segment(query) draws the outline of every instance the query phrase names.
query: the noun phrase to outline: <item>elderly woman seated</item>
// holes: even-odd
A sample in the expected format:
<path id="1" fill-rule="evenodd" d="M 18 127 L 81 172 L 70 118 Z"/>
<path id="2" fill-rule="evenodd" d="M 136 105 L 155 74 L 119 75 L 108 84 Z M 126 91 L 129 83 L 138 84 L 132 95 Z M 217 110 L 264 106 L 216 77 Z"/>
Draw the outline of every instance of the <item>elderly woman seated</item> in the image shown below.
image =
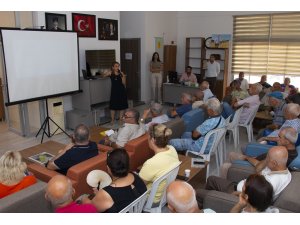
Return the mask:
<path id="1" fill-rule="evenodd" d="M 139 176 L 134 173 L 129 173 L 129 156 L 125 149 L 118 148 L 108 152 L 107 157 L 107 162 L 108 172 L 111 176 L 113 182 L 108 186 L 101 189 L 95 193 L 95 197 L 91 200 L 86 197 L 82 199 L 82 203 L 92 203 L 97 208 L 98 212 L 116 213 L 120 211 L 136 199 L 141 195 L 147 190 L 146 186 Z"/>
<path id="2" fill-rule="evenodd" d="M 37 182 L 35 177 L 27 171 L 27 167 L 26 163 L 22 162 L 22 157 L 20 153 L 12 151 L 7 151 L 0 159 L 0 198 L 2 198 L 19 191 L 27 187 L 36 183 Z"/>

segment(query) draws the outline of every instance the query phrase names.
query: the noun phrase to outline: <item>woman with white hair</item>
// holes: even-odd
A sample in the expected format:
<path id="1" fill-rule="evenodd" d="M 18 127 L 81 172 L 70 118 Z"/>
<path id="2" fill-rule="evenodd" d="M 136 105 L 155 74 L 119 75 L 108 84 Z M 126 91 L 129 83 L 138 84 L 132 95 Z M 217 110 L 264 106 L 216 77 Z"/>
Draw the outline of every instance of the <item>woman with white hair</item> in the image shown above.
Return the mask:
<path id="1" fill-rule="evenodd" d="M 36 183 L 36 179 L 33 175 L 28 173 L 26 163 L 22 162 L 22 157 L 20 153 L 15 151 L 7 151 L 0 159 L 0 199 L 14 193 L 19 191 L 35 183 Z"/>

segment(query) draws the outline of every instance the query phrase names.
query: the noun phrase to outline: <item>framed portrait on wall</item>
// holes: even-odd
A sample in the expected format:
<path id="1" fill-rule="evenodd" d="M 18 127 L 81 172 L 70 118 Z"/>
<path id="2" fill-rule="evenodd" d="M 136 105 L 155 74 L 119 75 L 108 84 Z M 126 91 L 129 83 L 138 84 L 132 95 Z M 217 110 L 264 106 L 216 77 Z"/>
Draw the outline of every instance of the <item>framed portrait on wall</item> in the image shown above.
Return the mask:
<path id="1" fill-rule="evenodd" d="M 45 16 L 45 20 L 46 30 L 56 31 L 60 31 L 67 30 L 67 25 L 66 16 L 65 14 L 47 13 L 46 11 Z"/>
<path id="2" fill-rule="evenodd" d="M 95 15 L 82 14 L 76 13 L 72 13 L 72 30 L 77 32 L 78 33 L 78 37 L 96 37 L 96 19 Z"/>
<path id="3" fill-rule="evenodd" d="M 118 20 L 114 20 L 108 19 L 98 18 L 98 39 L 101 40 L 118 40 Z"/>

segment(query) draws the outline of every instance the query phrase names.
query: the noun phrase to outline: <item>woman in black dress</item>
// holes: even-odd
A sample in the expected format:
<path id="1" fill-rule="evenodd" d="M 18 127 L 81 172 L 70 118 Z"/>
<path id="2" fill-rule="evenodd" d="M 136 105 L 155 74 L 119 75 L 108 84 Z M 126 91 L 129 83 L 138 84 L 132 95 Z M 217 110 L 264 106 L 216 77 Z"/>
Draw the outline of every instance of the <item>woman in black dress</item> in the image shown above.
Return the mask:
<path id="1" fill-rule="evenodd" d="M 110 76 L 109 74 L 111 81 L 111 93 L 110 100 L 111 120 L 111 125 L 115 124 L 114 123 L 115 115 L 116 111 L 120 111 L 119 113 L 120 123 L 124 112 L 124 110 L 128 108 L 127 96 L 126 91 L 126 75 L 122 72 L 120 70 L 120 64 L 117 62 L 113 62 L 111 69 L 112 70 Z"/>

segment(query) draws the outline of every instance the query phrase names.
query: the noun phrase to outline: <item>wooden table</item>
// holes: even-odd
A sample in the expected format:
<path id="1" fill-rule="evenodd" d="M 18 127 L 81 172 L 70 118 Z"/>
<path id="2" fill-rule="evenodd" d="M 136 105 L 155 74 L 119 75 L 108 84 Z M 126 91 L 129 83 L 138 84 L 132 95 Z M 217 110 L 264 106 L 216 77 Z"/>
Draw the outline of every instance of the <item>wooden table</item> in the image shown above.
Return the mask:
<path id="1" fill-rule="evenodd" d="M 109 129 L 97 126 L 92 126 L 94 127 L 90 127 L 90 140 L 95 142 L 97 143 L 105 136 L 101 136 L 100 132 L 108 130 Z"/>
<path id="2" fill-rule="evenodd" d="M 273 119 L 273 118 L 269 112 L 267 114 L 266 111 L 259 111 L 261 112 L 257 112 L 255 118 L 258 119 L 267 120 L 272 121 Z"/>
<path id="3" fill-rule="evenodd" d="M 65 146 L 66 145 L 53 141 L 48 141 L 41 144 L 25 149 L 21 151 L 20 152 L 25 163 L 33 163 L 33 161 L 29 159 L 30 156 L 43 152 L 47 152 L 53 155 L 57 155 L 58 151 L 64 148 Z"/>
<path id="4" fill-rule="evenodd" d="M 185 171 L 186 169 L 190 169 L 191 170 L 189 178 L 187 181 L 188 182 L 192 180 L 195 176 L 199 174 L 201 170 L 205 169 L 205 167 L 201 168 L 195 168 L 191 167 L 191 157 L 187 156 L 186 156 L 179 154 L 178 156 L 180 161 L 182 162 L 179 169 L 178 175 L 183 176 L 185 176 Z"/>

